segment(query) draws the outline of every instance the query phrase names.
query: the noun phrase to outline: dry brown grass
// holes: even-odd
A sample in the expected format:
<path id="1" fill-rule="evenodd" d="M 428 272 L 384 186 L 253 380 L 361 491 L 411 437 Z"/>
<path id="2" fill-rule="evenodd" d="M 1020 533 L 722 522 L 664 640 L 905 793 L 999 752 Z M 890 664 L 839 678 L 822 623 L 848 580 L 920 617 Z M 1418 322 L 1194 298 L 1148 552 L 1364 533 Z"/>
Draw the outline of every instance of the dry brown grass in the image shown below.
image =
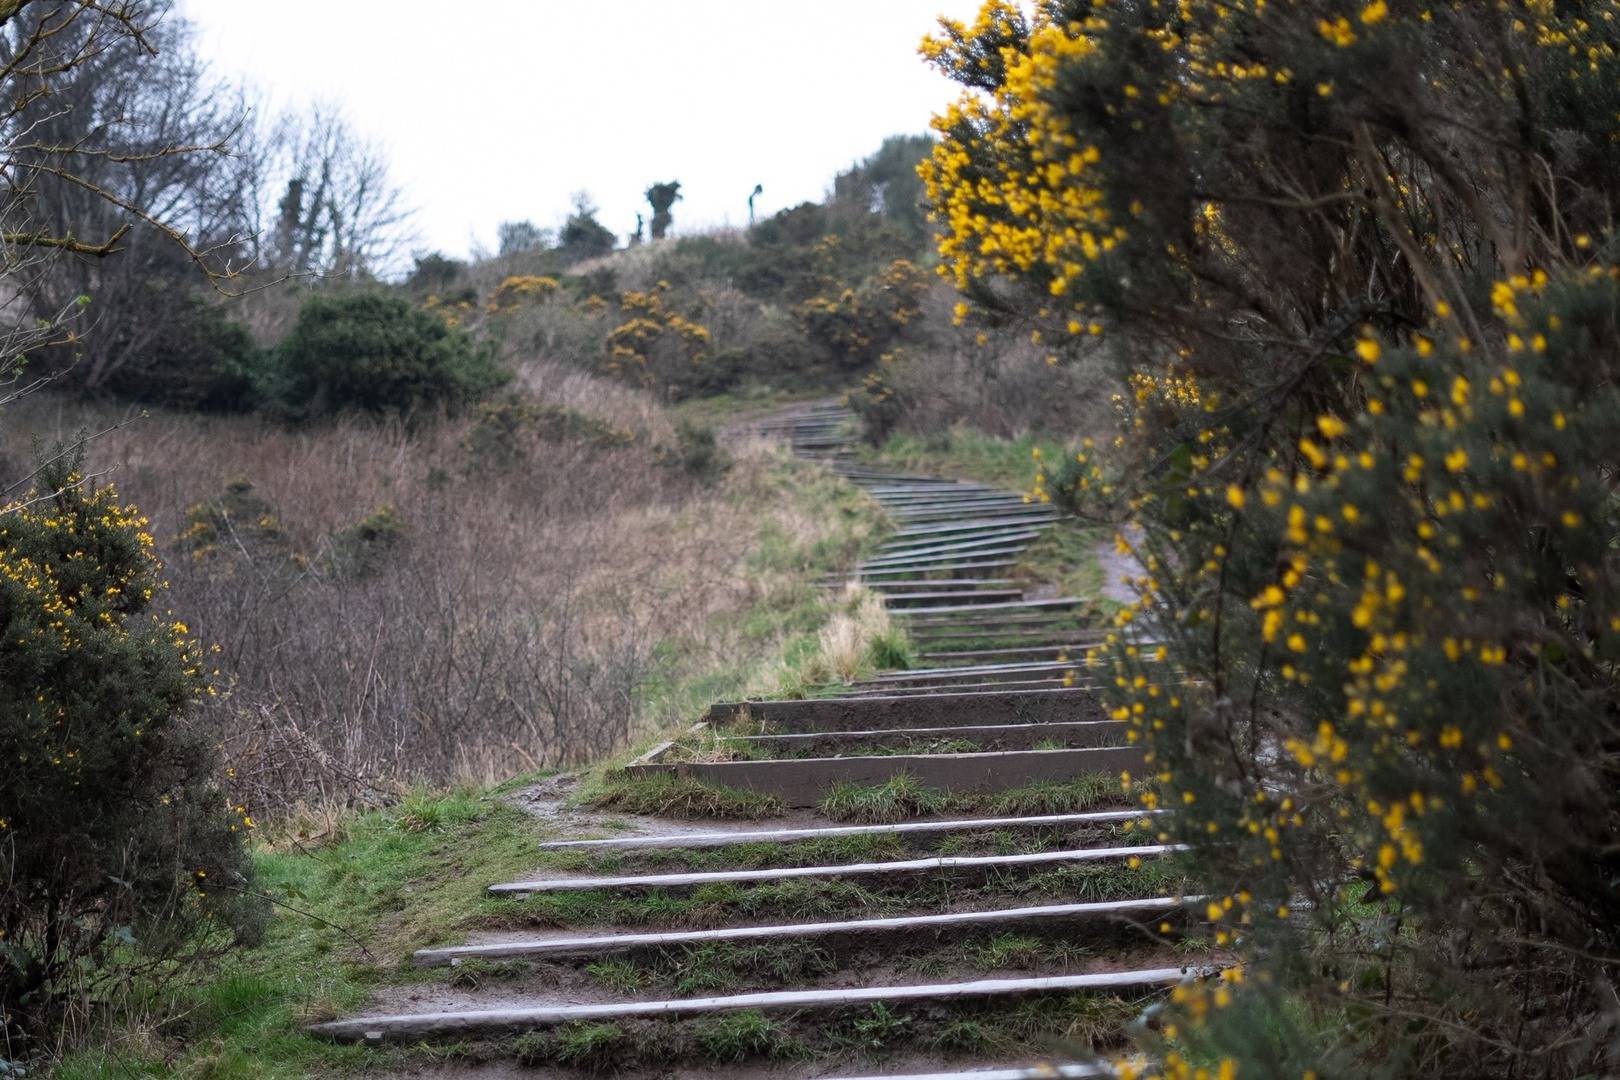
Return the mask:
<path id="1" fill-rule="evenodd" d="M 609 753 L 643 730 L 671 719 L 649 710 L 643 690 L 655 674 L 665 681 L 727 664 L 768 645 L 742 639 L 743 614 L 763 604 L 792 604 L 803 597 L 813 566 L 761 571 L 748 558 L 766 531 L 807 549 L 847 524 L 795 510 L 783 489 L 784 459 L 758 445 L 737 447 L 733 469 L 715 483 L 688 476 L 659 452 L 670 420 L 645 394 L 538 362 L 525 369 L 523 383 L 545 397 L 643 435 L 634 445 L 608 449 L 582 441 L 529 443 L 515 465 L 478 461 L 463 443 L 473 417 L 414 426 L 353 420 L 300 429 L 254 419 L 159 413 L 94 441 L 87 462 L 149 516 L 173 585 L 164 601 L 206 640 L 218 643 L 223 693 L 204 718 L 217 727 L 246 795 L 261 809 L 382 798 L 410 784 L 495 781 L 535 767 L 578 763 Z M 26 461 L 32 437 L 50 441 L 113 419 L 114 411 L 38 395 L 7 411 L 0 435 L 0 466 Z M 281 539 L 268 544 L 259 521 L 229 521 L 209 554 L 198 558 L 181 539 L 190 507 L 215 498 L 235 478 L 246 478 L 269 507 Z M 333 559 L 347 530 L 385 504 L 395 509 L 405 532 L 368 573 Z"/>
<path id="2" fill-rule="evenodd" d="M 830 674 L 846 682 L 854 680 L 864 667 L 872 642 L 891 630 L 890 619 L 880 597 L 872 591 L 852 583 L 847 586 L 843 597 L 842 610 L 835 612 L 819 635 L 820 655 Z"/>

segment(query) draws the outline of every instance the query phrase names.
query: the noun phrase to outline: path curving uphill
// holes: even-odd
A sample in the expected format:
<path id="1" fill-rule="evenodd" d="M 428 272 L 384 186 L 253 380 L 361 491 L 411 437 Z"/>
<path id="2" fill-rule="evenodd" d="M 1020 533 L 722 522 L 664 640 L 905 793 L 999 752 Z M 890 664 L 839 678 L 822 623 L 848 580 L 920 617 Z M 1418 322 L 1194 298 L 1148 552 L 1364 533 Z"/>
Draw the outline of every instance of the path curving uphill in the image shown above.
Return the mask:
<path id="1" fill-rule="evenodd" d="M 854 1077 L 961 1078 L 1111 1075 L 1085 1059 L 1123 1046 L 1123 1027 L 1174 984 L 1211 975 L 1217 958 L 1202 948 L 1174 850 L 1118 789 L 1120 771 L 1142 774 L 1142 757 L 1097 702 L 1084 656 L 1106 633 L 1085 621 L 1085 598 L 1029 599 L 1006 572 L 1058 517 L 1053 510 L 984 484 L 888 472 L 858 464 L 852 452 L 853 417 L 838 405 L 824 402 L 780 412 L 755 426 L 866 490 L 891 515 L 895 530 L 851 575 L 877 593 L 916 646 L 922 666 L 882 672 L 807 700 L 720 702 L 694 730 L 651 751 L 624 770 L 633 783 L 698 783 L 750 791 L 788 809 L 783 824 L 632 823 L 617 834 L 550 842 L 535 854 L 542 873 L 488 886 L 502 928 L 470 942 L 416 953 L 425 982 L 406 1008 L 387 1008 L 313 1026 L 315 1033 L 345 1042 L 433 1041 L 478 1048 L 475 1058 L 547 1064 L 547 1075 Z"/>

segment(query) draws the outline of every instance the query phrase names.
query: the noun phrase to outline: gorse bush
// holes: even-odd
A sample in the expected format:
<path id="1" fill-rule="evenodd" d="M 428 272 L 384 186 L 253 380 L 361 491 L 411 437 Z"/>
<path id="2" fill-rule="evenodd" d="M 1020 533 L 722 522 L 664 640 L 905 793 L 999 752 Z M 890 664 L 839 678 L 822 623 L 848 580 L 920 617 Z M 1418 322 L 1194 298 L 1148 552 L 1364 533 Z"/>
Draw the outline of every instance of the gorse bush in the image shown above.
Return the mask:
<path id="1" fill-rule="evenodd" d="M 673 398 L 683 397 L 691 384 L 703 382 L 702 368 L 708 357 L 710 331 L 695 319 L 676 310 L 669 301 L 670 284 L 662 280 L 649 290 L 625 292 L 620 299 L 621 322 L 608 334 L 603 366 L 605 373 Z"/>
<path id="2" fill-rule="evenodd" d="M 51 468 L 22 502 L 0 510 L 0 1022 L 12 1051 L 31 1049 L 70 997 L 82 1004 L 99 1002 L 129 964 L 159 965 L 225 945 L 233 934 L 254 933 L 262 915 L 251 893 L 251 869 L 242 841 L 252 822 L 245 807 L 230 807 L 214 782 L 215 746 L 185 719 L 191 703 L 208 692 L 204 650 L 184 624 L 152 610 L 161 572 L 142 518 L 119 502 L 112 488 L 89 488 L 78 476 Z"/>
<path id="3" fill-rule="evenodd" d="M 928 288 L 928 277 L 907 259 L 892 262 L 858 288 L 843 288 L 834 295 L 815 295 L 795 310 L 809 337 L 826 348 L 840 367 L 857 368 L 874 363 L 921 313 L 921 301 Z"/>
<path id="4" fill-rule="evenodd" d="M 438 315 L 415 308 L 402 298 L 376 292 L 347 296 L 313 295 L 305 301 L 292 330 L 279 346 L 265 387 L 267 399 L 292 416 L 312 416 L 348 410 L 406 413 L 424 409 L 453 409 L 477 399 L 507 381 L 508 376 L 496 363 L 491 348 L 472 339 Z"/>
<path id="5" fill-rule="evenodd" d="M 923 52 L 969 90 L 936 124 L 943 138 L 923 172 L 940 225 L 943 268 L 985 321 L 1027 320 L 1058 364 L 1106 346 L 1126 424 L 1120 439 L 1052 477 L 1064 497 L 1122 500 L 1138 527 L 1142 601 L 1119 617 L 1162 645 L 1114 645 L 1115 710 L 1148 754 L 1147 806 L 1173 808 L 1162 835 L 1192 844 L 1215 941 L 1244 960 L 1215 985 L 1181 988 L 1151 1048 L 1155 1076 L 1556 1076 L 1612 1074 L 1620 1060 L 1613 987 L 1620 976 L 1620 509 L 1614 492 L 1620 452 L 1620 247 L 1608 233 L 1620 193 L 1620 6 L 1610 2 L 1374 3 L 1086 3 L 988 4 L 972 26 L 947 21 Z"/>

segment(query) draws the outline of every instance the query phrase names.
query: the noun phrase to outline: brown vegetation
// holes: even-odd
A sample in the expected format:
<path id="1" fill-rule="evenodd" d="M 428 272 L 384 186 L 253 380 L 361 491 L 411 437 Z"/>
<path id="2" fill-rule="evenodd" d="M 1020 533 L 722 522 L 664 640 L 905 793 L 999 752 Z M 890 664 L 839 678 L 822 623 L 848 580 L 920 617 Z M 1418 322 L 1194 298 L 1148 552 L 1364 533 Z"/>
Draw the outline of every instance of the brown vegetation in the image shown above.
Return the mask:
<path id="1" fill-rule="evenodd" d="M 734 466 L 715 484 L 687 474 L 667 448 L 670 419 L 643 395 L 568 369 L 535 364 L 522 377 L 559 416 L 563 406 L 595 421 L 561 435 L 544 425 L 480 433 L 485 413 L 413 427 L 352 421 L 296 430 L 257 420 L 164 412 L 95 440 L 88 468 L 107 475 L 150 518 L 173 584 L 164 602 L 218 649 L 219 695 L 207 709 L 246 798 L 262 810 L 295 801 L 370 801 L 412 783 L 504 779 L 515 772 L 599 757 L 663 716 L 648 689 L 766 649 L 739 616 L 759 604 L 790 607 L 806 594 L 810 563 L 765 567 L 747 557 L 764 529 L 804 551 L 842 526 L 795 506 L 784 490 L 790 465 L 760 444 L 736 448 Z M 12 409 L 2 453 L 21 459 L 31 436 L 58 438 L 114 420 L 112 412 L 40 395 Z"/>

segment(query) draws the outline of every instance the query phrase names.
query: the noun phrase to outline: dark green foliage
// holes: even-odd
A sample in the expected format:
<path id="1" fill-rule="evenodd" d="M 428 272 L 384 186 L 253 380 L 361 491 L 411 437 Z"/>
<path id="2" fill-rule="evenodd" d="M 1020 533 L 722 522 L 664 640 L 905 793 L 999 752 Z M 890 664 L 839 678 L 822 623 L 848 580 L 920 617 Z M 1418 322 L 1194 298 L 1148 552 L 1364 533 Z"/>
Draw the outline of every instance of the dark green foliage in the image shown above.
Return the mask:
<path id="1" fill-rule="evenodd" d="M 835 366 L 853 370 L 878 362 L 921 314 L 921 305 L 929 284 L 928 276 L 908 260 L 897 259 L 855 287 L 839 287 L 836 283 L 824 293 L 813 296 L 794 309 L 809 338 L 824 349 Z"/>
<path id="2" fill-rule="evenodd" d="M 565 262 L 581 261 L 607 254 L 613 250 L 616 244 L 616 235 L 596 219 L 596 209 L 583 195 L 576 198 L 574 208 L 560 232 L 558 249 Z"/>
<path id="3" fill-rule="evenodd" d="M 646 197 L 653 210 L 653 217 L 651 221 L 651 235 L 654 240 L 663 239 L 672 223 L 671 209 L 674 202 L 681 198 L 679 191 L 681 184 L 677 181 L 652 184 L 645 192 Z"/>
<path id="4" fill-rule="evenodd" d="M 214 744 L 185 720 L 191 702 L 206 691 L 203 650 L 184 624 L 152 609 L 161 573 L 139 515 L 120 504 L 112 488 L 91 488 L 61 468 L 44 471 L 26 506 L 0 512 L 0 1014 L 12 1048 L 28 1048 L 73 993 L 92 999 L 123 963 L 175 958 L 229 942 L 224 930 L 253 935 L 260 924 L 257 903 L 247 898 L 252 872 L 241 840 L 251 822 L 244 808 L 229 809 L 214 780 Z"/>
<path id="5" fill-rule="evenodd" d="M 433 313 L 422 311 L 395 296 L 370 292 L 338 297 L 313 294 L 305 301 L 293 330 L 276 350 L 276 361 L 265 383 L 266 396 L 273 405 L 293 417 L 310 417 L 350 410 L 407 414 L 422 410 L 454 409 L 477 399 L 508 380 L 489 346 L 474 341 Z"/>
<path id="6" fill-rule="evenodd" d="M 257 403 L 253 377 L 262 363 L 261 352 L 245 327 L 230 320 L 228 309 L 189 295 L 174 295 L 174 286 L 154 290 L 148 301 L 153 307 L 139 337 L 110 328 L 103 335 L 121 341 L 122 364 L 112 368 L 99 388 L 120 397 L 149 404 L 223 412 L 246 411 Z"/>

